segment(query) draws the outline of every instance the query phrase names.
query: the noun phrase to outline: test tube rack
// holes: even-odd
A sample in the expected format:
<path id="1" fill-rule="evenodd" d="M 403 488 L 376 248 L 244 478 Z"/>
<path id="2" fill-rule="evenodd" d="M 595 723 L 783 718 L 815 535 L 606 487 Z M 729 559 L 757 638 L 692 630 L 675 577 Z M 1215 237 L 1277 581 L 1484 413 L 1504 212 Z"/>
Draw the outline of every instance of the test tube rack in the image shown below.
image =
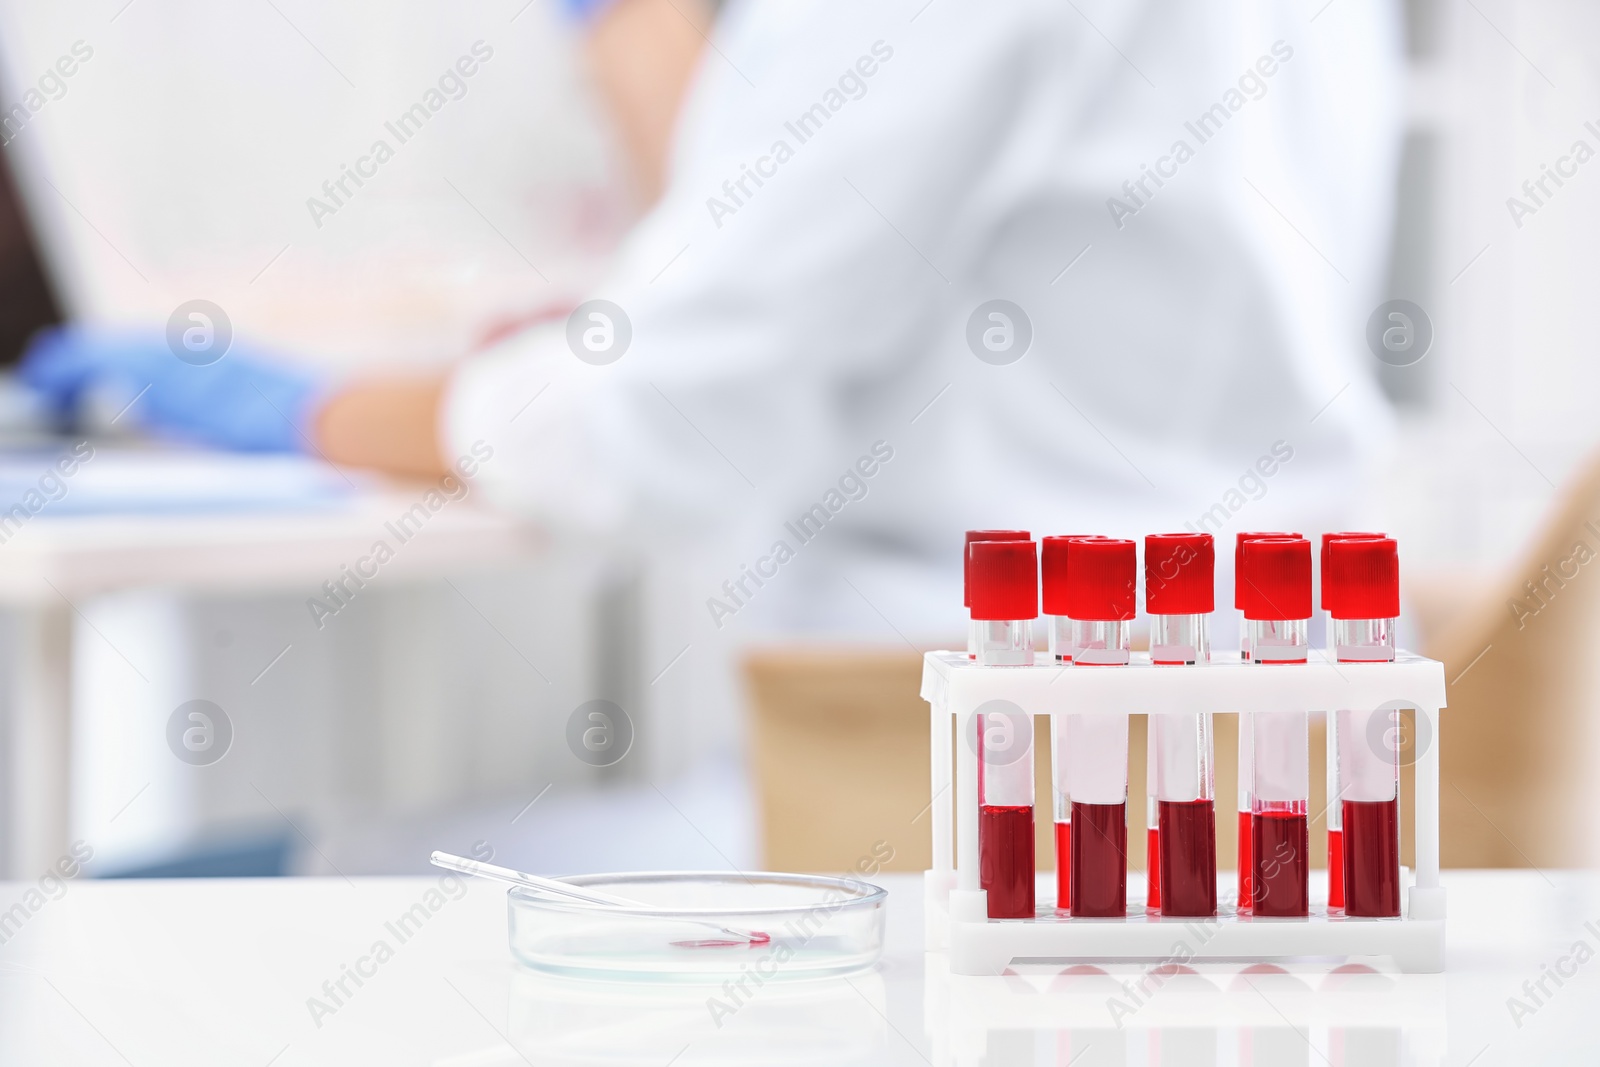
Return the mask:
<path id="1" fill-rule="evenodd" d="M 1208 664 L 1188 666 L 1153 665 L 1142 652 L 1123 667 L 1086 667 L 1042 661 L 1033 666 L 979 667 L 963 652 L 926 652 L 920 694 L 930 704 L 932 868 L 925 875 L 928 947 L 947 950 L 951 974 L 993 976 L 1014 962 L 1172 959 L 1175 945 L 1184 945 L 1182 961 L 1265 961 L 1312 957 L 1389 957 L 1402 972 L 1433 973 L 1443 970 L 1445 901 L 1439 878 L 1439 715 L 1446 703 L 1443 664 L 1402 650 L 1392 662 L 1335 663 L 1314 649 L 1306 664 L 1271 666 L 1243 663 L 1235 654 L 1215 654 Z M 977 746 L 957 740 L 975 735 L 974 716 L 983 711 L 1016 710 L 1032 717 L 1057 714 L 1219 714 L 1414 707 L 1418 737 L 1430 739 L 1416 748 L 1412 825 L 1416 869 L 1399 918 L 1352 918 L 1313 908 L 1309 918 L 1261 918 L 1222 908 L 1216 918 L 1179 918 L 1130 913 L 1124 918 L 1100 919 L 1065 916 L 1042 904 L 1035 918 L 991 920 L 979 876 Z M 1220 817 L 1233 805 L 1219 801 Z"/>

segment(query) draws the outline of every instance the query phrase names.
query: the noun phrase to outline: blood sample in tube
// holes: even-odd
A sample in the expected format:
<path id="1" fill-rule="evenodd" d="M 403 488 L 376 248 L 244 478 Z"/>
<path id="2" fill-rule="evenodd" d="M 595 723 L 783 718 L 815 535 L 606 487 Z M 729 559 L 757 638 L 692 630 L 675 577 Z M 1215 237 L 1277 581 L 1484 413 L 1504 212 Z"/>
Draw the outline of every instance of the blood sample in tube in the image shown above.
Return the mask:
<path id="1" fill-rule="evenodd" d="M 1067 563 L 1069 543 L 1073 541 L 1103 539 L 1093 536 L 1062 535 L 1044 537 L 1041 542 L 1040 561 L 1043 619 L 1047 629 L 1049 654 L 1056 664 L 1069 665 L 1073 659 L 1073 624 L 1067 613 Z M 1071 911 L 1071 804 L 1067 781 L 1067 744 L 1068 726 L 1064 715 L 1056 714 L 1051 717 L 1054 829 L 1057 894 L 1056 907 L 1062 911 Z"/>
<path id="2" fill-rule="evenodd" d="M 1157 822 L 1151 867 L 1159 880 L 1157 898 L 1163 916 L 1211 916 L 1217 913 L 1213 721 L 1209 712 L 1160 713 L 1149 717 L 1150 769 L 1148 790 L 1156 808 Z M 1214 542 L 1209 534 L 1151 534 L 1145 541 L 1146 608 L 1151 622 L 1151 656 L 1153 663 L 1188 670 L 1204 669 L 1209 660 L 1209 618 L 1215 606 Z"/>
<path id="3" fill-rule="evenodd" d="M 1031 717 L 1021 712 L 976 715 L 974 734 L 978 757 L 980 885 L 987 893 L 989 918 L 1033 918 L 1035 911 L 1034 884 L 1034 771 Z M 1032 622 L 1038 615 L 1037 547 L 1033 541 L 974 541 L 970 548 L 970 608 L 976 631 L 977 667 L 997 670 L 1033 664 Z"/>
<path id="4" fill-rule="evenodd" d="M 1074 801 L 1072 805 L 1072 821 L 1077 830 L 1072 836 L 1072 915 L 1080 917 L 1123 917 L 1126 913 L 1127 836 L 1127 803 L 1099 804 Z"/>
<path id="5" fill-rule="evenodd" d="M 1146 862 L 1146 909 L 1160 914 L 1162 905 L 1161 886 L 1161 816 L 1159 802 L 1152 796 L 1147 799 Z"/>
<path id="6" fill-rule="evenodd" d="M 1344 911 L 1347 916 L 1369 918 L 1400 916 L 1399 854 L 1399 749 L 1393 743 L 1397 725 L 1386 719 L 1396 713 L 1387 708 L 1338 710 L 1333 713 L 1336 792 L 1342 823 L 1342 882 Z M 1387 662 L 1395 658 L 1395 631 L 1399 609 L 1397 548 L 1393 539 L 1370 538 L 1332 538 L 1328 543 L 1323 579 L 1332 626 L 1331 643 L 1340 662 Z"/>
<path id="7" fill-rule="evenodd" d="M 1346 832 L 1347 851 L 1341 858 L 1346 880 L 1346 914 L 1359 917 L 1398 917 L 1400 913 L 1399 854 L 1399 812 L 1397 799 L 1369 802 L 1346 800 L 1341 802 Z"/>
<path id="8" fill-rule="evenodd" d="M 1327 778 L 1329 802 L 1327 811 L 1328 901 L 1330 912 L 1342 912 L 1344 908 L 1343 851 L 1343 811 L 1339 801 L 1337 762 L 1338 742 L 1338 715 L 1329 715 L 1327 722 Z M 1337 540 L 1368 540 L 1385 538 L 1383 533 L 1350 531 L 1321 534 L 1320 558 L 1319 608 L 1327 612 L 1330 577 L 1328 563 L 1330 541 Z M 1330 645 L 1333 644 L 1334 624 L 1330 615 L 1327 631 Z"/>
<path id="9" fill-rule="evenodd" d="M 1064 811 L 1057 813 L 1054 823 L 1054 835 L 1057 891 L 1056 906 L 1059 910 L 1070 911 L 1071 901 L 1071 825 L 1069 801 Z"/>
<path id="10" fill-rule="evenodd" d="M 1309 817 L 1309 715 L 1304 711 L 1254 712 L 1249 723 L 1252 762 L 1251 879 L 1251 911 L 1256 917 L 1303 917 L 1309 914 Z M 1306 662 L 1308 647 L 1307 631 L 1312 608 L 1312 564 L 1310 543 L 1301 537 L 1247 540 L 1243 545 L 1242 596 L 1253 668 L 1291 669 Z"/>
<path id="11" fill-rule="evenodd" d="M 1217 914 L 1216 844 L 1214 800 L 1197 799 L 1190 801 L 1161 801 L 1159 817 L 1161 826 L 1159 863 L 1163 886 L 1161 902 L 1161 914 L 1179 916 L 1213 916 Z"/>
<path id="12" fill-rule="evenodd" d="M 1034 814 L 1032 805 L 985 805 L 980 806 L 979 838 L 980 846 L 980 884 L 988 893 L 988 913 L 991 918 L 1032 918 L 1035 910 L 1034 881 Z"/>
<path id="13" fill-rule="evenodd" d="M 1251 843 L 1252 791 L 1253 760 L 1251 718 L 1247 712 L 1238 715 L 1238 828 L 1236 837 L 1238 897 L 1236 908 L 1240 914 L 1248 914 L 1251 908 L 1252 892 L 1251 874 L 1253 867 Z M 1234 563 L 1234 608 L 1242 612 L 1244 605 L 1244 575 L 1243 552 L 1246 541 L 1260 538 L 1299 537 L 1297 533 L 1271 532 L 1241 532 L 1236 535 Z M 1241 629 L 1241 658 L 1248 663 L 1251 659 L 1249 643 L 1250 626 L 1247 620 Z"/>
<path id="14" fill-rule="evenodd" d="M 1252 813 L 1248 806 L 1250 802 L 1247 796 L 1242 800 L 1246 806 L 1238 810 L 1236 833 L 1238 894 L 1237 909 L 1241 914 L 1249 914 L 1253 892 Z M 1241 731 L 1245 728 L 1241 722 Z"/>
<path id="15" fill-rule="evenodd" d="M 1309 862 L 1308 817 L 1304 811 L 1266 810 L 1254 813 L 1252 818 L 1253 884 L 1253 914 L 1260 917 L 1303 917 L 1309 914 Z"/>
<path id="16" fill-rule="evenodd" d="M 1071 817 L 1069 886 L 1074 917 L 1125 917 L 1126 909 L 1127 855 L 1127 780 L 1128 716 L 1113 714 L 1063 714 L 1066 781 Z M 1067 605 L 1074 655 L 1072 671 L 1129 664 L 1131 648 L 1131 622 L 1136 610 L 1137 547 L 1133 541 L 1105 539 L 1074 539 L 1068 544 Z"/>

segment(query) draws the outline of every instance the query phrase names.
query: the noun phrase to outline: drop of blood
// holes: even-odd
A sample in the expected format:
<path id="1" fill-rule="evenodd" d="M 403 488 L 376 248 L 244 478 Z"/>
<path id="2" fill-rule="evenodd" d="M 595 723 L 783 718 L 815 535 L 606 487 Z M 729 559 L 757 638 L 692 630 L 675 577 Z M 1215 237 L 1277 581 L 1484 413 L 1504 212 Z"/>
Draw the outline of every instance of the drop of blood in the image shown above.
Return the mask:
<path id="1" fill-rule="evenodd" d="M 675 941 L 670 943 L 672 947 L 695 948 L 755 947 L 769 944 L 772 936 L 764 932 L 752 931 L 748 941 L 731 939 L 702 939 Z"/>

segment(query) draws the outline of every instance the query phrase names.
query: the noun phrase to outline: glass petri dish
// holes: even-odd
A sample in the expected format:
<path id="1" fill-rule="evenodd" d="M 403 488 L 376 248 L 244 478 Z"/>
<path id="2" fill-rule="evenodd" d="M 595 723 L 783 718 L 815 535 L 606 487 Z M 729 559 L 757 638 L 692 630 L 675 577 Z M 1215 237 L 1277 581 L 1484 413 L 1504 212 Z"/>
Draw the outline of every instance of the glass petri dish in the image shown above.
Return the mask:
<path id="1" fill-rule="evenodd" d="M 758 872 L 642 872 L 568 877 L 563 881 L 639 901 L 640 908 L 621 908 L 558 900 L 518 887 L 508 891 L 509 943 L 512 956 L 525 966 L 544 973 L 602 980 L 717 984 L 749 975 L 755 984 L 845 974 L 873 967 L 882 955 L 886 890 L 851 878 Z M 768 935 L 769 940 L 752 942 L 730 936 L 720 928 Z"/>

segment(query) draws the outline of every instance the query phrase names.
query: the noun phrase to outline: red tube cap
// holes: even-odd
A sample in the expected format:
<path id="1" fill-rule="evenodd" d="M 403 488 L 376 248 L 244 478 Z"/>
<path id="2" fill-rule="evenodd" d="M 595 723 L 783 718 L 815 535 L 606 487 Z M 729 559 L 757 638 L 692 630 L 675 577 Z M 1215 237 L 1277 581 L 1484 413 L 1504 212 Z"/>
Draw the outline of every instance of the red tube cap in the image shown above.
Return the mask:
<path id="1" fill-rule="evenodd" d="M 1319 561 L 1322 581 L 1318 607 L 1328 611 L 1329 559 L 1329 545 L 1332 540 L 1365 540 L 1384 539 L 1386 535 L 1380 532 L 1335 532 L 1322 534 Z"/>
<path id="2" fill-rule="evenodd" d="M 1181 615 L 1210 613 L 1215 607 L 1215 558 L 1214 539 L 1209 533 L 1149 534 L 1145 539 L 1145 577 L 1146 609 L 1150 614 Z"/>
<path id="3" fill-rule="evenodd" d="M 1334 619 L 1391 619 L 1399 616 L 1399 575 L 1397 545 L 1393 538 L 1335 538 L 1328 543 L 1326 564 L 1323 573 L 1327 606 Z"/>
<path id="4" fill-rule="evenodd" d="M 1043 538 L 1041 542 L 1041 576 L 1043 591 L 1043 613 L 1047 615 L 1066 616 L 1068 612 L 1067 572 L 1068 543 L 1077 540 L 1103 540 L 1099 535 L 1051 535 Z"/>
<path id="5" fill-rule="evenodd" d="M 971 592 L 970 545 L 976 541 L 1025 541 L 1030 539 L 1030 532 L 1022 530 L 967 530 L 965 536 L 963 552 L 963 607 L 971 607 Z"/>
<path id="6" fill-rule="evenodd" d="M 1032 540 L 972 541 L 969 554 L 971 581 L 971 618 L 984 621 L 1033 619 L 1038 616 L 1039 589 L 1037 547 Z"/>
<path id="7" fill-rule="evenodd" d="M 1137 548 L 1134 541 L 1108 538 L 1081 538 L 1068 541 L 1067 614 L 1072 619 L 1088 621 L 1117 621 L 1134 619 L 1136 612 Z"/>
<path id="8" fill-rule="evenodd" d="M 1236 545 L 1234 565 L 1235 585 L 1234 608 L 1242 610 L 1244 605 L 1242 576 L 1244 572 L 1243 550 L 1246 542 L 1263 538 L 1299 538 L 1301 534 L 1294 532 L 1241 532 L 1236 534 Z"/>
<path id="9" fill-rule="evenodd" d="M 1312 613 L 1312 559 L 1310 542 L 1302 537 L 1255 538 L 1244 543 L 1242 575 L 1241 606 L 1247 620 L 1296 620 L 1309 618 Z"/>

